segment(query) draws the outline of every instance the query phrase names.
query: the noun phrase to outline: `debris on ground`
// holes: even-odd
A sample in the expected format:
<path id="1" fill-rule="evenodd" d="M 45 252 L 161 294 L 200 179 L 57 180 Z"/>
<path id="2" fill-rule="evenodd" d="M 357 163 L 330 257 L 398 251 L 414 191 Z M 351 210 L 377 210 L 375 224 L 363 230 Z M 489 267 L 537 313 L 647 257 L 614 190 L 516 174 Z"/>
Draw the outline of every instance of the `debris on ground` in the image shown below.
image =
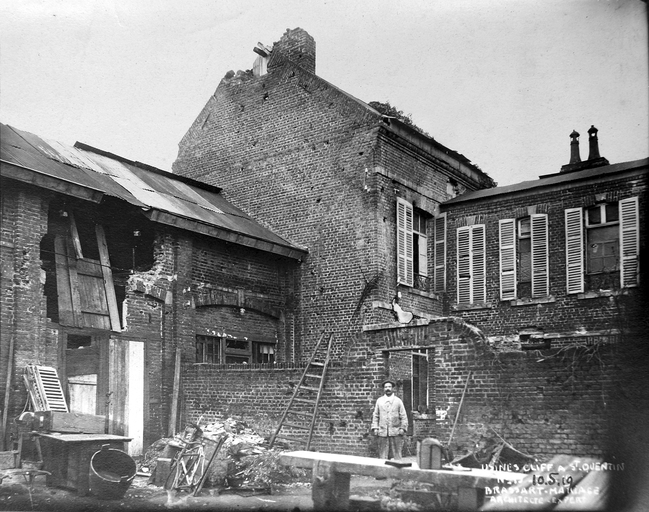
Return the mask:
<path id="1" fill-rule="evenodd" d="M 503 440 L 496 440 L 492 438 L 483 438 L 476 445 L 474 450 L 464 455 L 455 457 L 451 464 L 459 465 L 470 468 L 483 468 L 487 467 L 517 472 L 522 471 L 524 467 L 534 463 L 537 459 L 516 449 L 510 444 Z"/>
<path id="2" fill-rule="evenodd" d="M 154 475 L 158 458 L 172 458 L 186 439 L 198 432 L 197 436 L 214 442 L 205 442 L 205 459 L 209 461 L 218 440 L 225 436 L 225 440 L 208 469 L 209 473 L 204 487 L 267 489 L 276 484 L 284 485 L 300 481 L 308 481 L 306 470 L 284 466 L 279 463 L 279 457 L 283 449 L 268 447 L 268 440 L 258 434 L 246 424 L 230 417 L 222 422 L 193 425 L 170 438 L 163 438 L 152 443 L 143 456 L 138 469 L 141 473 Z"/>

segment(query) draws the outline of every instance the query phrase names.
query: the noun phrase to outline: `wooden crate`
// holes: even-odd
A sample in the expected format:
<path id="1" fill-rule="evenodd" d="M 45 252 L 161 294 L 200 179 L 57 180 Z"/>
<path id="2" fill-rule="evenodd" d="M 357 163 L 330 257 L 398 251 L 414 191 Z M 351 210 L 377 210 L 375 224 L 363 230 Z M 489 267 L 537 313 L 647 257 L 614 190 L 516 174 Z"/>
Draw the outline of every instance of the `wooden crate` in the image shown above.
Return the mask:
<path id="1" fill-rule="evenodd" d="M 38 411 L 34 413 L 33 427 L 36 431 L 47 432 L 78 433 L 101 434 L 105 433 L 106 424 L 104 416 L 75 413 L 66 413 L 55 411 Z"/>

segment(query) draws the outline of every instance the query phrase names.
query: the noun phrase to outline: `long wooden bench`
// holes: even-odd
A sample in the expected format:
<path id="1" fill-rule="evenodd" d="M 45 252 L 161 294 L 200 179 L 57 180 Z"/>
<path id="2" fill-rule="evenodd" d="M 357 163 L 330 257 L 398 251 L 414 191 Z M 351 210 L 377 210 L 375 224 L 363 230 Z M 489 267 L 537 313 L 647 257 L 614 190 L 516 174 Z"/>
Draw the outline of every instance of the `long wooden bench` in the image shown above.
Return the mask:
<path id="1" fill-rule="evenodd" d="M 385 459 L 372 458 L 331 453 L 304 451 L 291 451 L 280 454 L 280 463 L 289 466 L 313 469 L 312 484 L 312 497 L 315 510 L 349 510 L 350 482 L 352 475 L 409 480 L 433 485 L 448 492 L 456 492 L 458 496 L 458 510 L 477 510 L 481 504 L 484 489 L 498 485 L 503 486 L 517 483 L 527 475 L 521 473 L 463 468 L 459 470 L 432 470 L 409 467 L 397 467 L 387 464 Z"/>

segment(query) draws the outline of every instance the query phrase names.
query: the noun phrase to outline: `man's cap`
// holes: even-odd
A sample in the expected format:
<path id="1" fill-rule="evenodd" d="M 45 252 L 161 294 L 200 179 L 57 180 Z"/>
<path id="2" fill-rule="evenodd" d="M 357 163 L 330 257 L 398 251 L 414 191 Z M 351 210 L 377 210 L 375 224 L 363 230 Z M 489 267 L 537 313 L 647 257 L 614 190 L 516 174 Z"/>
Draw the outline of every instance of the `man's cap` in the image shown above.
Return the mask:
<path id="1" fill-rule="evenodd" d="M 386 383 L 388 383 L 392 384 L 393 387 L 396 387 L 396 384 L 394 380 L 392 379 L 386 379 L 382 382 L 381 387 L 384 387 Z"/>

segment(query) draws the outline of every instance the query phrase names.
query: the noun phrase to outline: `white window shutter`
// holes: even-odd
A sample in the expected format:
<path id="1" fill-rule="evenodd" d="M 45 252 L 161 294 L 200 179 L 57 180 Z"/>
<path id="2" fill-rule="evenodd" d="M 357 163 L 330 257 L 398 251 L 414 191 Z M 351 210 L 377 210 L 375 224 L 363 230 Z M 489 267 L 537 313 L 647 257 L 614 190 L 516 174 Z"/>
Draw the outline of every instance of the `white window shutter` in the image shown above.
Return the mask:
<path id="1" fill-rule="evenodd" d="M 516 223 L 515 219 L 504 219 L 499 221 L 499 239 L 500 261 L 500 296 L 501 300 L 511 300 L 516 298 Z"/>
<path id="2" fill-rule="evenodd" d="M 619 201 L 620 232 L 620 274 L 622 287 L 632 287 L 638 285 L 639 277 L 639 220 L 638 197 L 632 197 Z"/>
<path id="3" fill-rule="evenodd" d="M 411 204 L 399 198 L 397 201 L 397 282 L 409 286 L 413 286 L 413 210 Z"/>
<path id="4" fill-rule="evenodd" d="M 471 294 L 471 237 L 470 227 L 462 227 L 457 229 L 457 304 L 470 304 L 472 299 Z"/>
<path id="5" fill-rule="evenodd" d="M 471 231 L 471 249 L 472 255 L 471 260 L 472 266 L 471 270 L 472 278 L 472 303 L 486 302 L 486 262 L 485 239 L 485 225 L 475 225 Z"/>
<path id="6" fill-rule="evenodd" d="M 532 297 L 537 298 L 549 295 L 549 263 L 548 259 L 549 251 L 548 226 L 548 221 L 547 214 L 535 214 L 531 216 L 531 255 L 532 277 L 531 283 Z"/>
<path id="7" fill-rule="evenodd" d="M 419 252 L 418 256 L 419 260 L 419 275 L 424 276 L 428 276 L 428 255 L 427 257 L 428 249 L 428 241 L 427 236 L 419 233 L 419 245 L 418 243 Z"/>
<path id="8" fill-rule="evenodd" d="M 566 260 L 566 280 L 567 294 L 580 293 L 584 291 L 584 275 L 583 226 L 583 213 L 581 208 L 565 209 Z"/>
<path id="9" fill-rule="evenodd" d="M 443 292 L 446 288 L 446 212 L 436 217 L 434 221 L 434 292 Z"/>

